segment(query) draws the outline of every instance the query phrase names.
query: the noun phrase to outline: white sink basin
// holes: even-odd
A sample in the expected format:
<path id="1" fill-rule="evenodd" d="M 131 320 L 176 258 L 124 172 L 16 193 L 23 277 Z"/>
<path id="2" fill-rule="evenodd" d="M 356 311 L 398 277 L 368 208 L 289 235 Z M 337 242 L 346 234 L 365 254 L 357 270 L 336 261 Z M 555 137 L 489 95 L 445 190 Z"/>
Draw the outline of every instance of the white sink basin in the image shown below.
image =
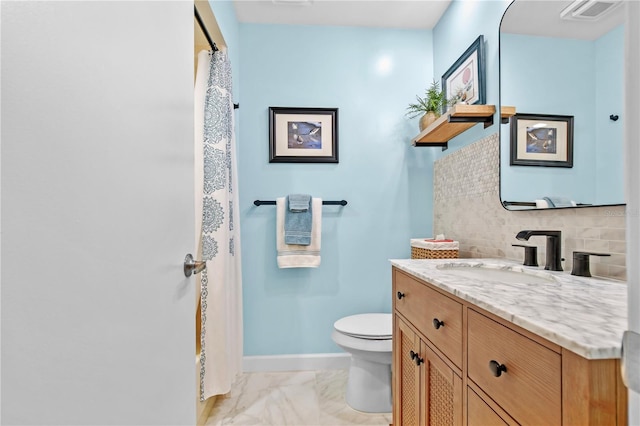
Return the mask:
<path id="1" fill-rule="evenodd" d="M 437 268 L 454 276 L 467 279 L 485 282 L 517 283 L 528 284 L 547 284 L 557 282 L 556 278 L 553 275 L 543 271 L 531 270 L 516 266 L 495 265 L 482 263 L 457 263 L 449 263 L 437 266 Z"/>

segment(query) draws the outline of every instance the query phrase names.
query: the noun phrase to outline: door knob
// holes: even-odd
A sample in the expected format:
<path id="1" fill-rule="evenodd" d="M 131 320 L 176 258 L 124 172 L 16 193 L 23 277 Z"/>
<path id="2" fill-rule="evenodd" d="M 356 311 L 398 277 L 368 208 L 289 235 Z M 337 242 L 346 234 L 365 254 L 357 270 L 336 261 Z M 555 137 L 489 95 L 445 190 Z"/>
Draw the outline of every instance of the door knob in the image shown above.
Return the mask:
<path id="1" fill-rule="evenodd" d="M 183 270 L 186 277 L 190 277 L 193 274 L 197 274 L 206 269 L 206 261 L 195 261 L 191 254 L 187 254 L 184 261 L 184 266 Z"/>
<path id="2" fill-rule="evenodd" d="M 640 334 L 629 330 L 626 330 L 623 335 L 621 359 L 621 366 L 623 382 L 627 387 L 635 392 L 640 392 L 640 378 L 638 375 L 638 369 L 640 366 Z"/>

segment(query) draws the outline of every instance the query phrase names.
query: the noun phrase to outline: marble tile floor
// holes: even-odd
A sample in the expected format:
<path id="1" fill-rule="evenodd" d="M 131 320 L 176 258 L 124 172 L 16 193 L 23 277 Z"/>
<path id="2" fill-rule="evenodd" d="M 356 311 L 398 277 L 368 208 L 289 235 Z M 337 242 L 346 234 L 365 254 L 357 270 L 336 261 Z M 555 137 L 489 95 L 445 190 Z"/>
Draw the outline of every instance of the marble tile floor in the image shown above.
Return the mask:
<path id="1" fill-rule="evenodd" d="M 392 421 L 391 413 L 372 414 L 364 413 L 351 409 L 346 403 L 344 397 L 346 389 L 347 370 L 319 370 L 311 371 L 244 373 L 238 380 L 228 395 L 218 398 L 207 421 L 205 426 L 234 425 L 292 425 L 296 426 L 311 425 L 389 425 Z"/>

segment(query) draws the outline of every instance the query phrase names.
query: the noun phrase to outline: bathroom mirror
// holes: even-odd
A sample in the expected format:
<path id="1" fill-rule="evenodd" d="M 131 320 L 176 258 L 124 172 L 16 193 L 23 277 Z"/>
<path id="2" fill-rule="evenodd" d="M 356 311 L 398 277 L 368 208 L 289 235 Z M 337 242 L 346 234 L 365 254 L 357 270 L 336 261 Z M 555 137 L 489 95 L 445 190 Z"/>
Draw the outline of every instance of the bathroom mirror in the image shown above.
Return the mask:
<path id="1" fill-rule="evenodd" d="M 615 0 L 599 1 L 553 1 L 515 0 L 504 13 L 500 28 L 500 105 L 516 107 L 516 116 L 500 126 L 500 189 L 502 204 L 509 209 L 525 209 L 624 204 L 623 164 L 624 20 L 625 2 Z M 558 157 L 567 142 L 565 120 L 555 121 L 553 117 L 571 117 L 572 138 L 572 164 L 544 160 Z M 514 155 L 537 159 L 526 165 L 512 159 L 512 141 Z M 540 142 L 540 129 L 547 140 Z M 565 129 L 556 129 L 559 122 Z M 517 127 L 512 136 L 512 125 Z M 601 13 L 608 5 L 613 7 Z"/>

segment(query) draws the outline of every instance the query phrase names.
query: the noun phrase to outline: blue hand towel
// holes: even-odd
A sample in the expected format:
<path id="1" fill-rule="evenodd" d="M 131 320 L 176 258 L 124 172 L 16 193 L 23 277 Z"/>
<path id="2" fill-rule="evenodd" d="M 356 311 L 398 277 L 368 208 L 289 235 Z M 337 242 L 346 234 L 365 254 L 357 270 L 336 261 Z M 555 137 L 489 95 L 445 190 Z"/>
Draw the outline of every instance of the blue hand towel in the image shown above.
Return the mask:
<path id="1" fill-rule="evenodd" d="M 309 195 L 292 194 L 287 197 L 287 204 L 288 208 L 285 209 L 284 226 L 284 244 L 311 245 L 312 216 L 312 210 L 310 202 L 311 198 Z"/>
<path id="2" fill-rule="evenodd" d="M 311 200 L 311 196 L 307 194 L 290 194 L 288 197 L 288 210 L 292 212 L 305 212 L 309 210 Z"/>

